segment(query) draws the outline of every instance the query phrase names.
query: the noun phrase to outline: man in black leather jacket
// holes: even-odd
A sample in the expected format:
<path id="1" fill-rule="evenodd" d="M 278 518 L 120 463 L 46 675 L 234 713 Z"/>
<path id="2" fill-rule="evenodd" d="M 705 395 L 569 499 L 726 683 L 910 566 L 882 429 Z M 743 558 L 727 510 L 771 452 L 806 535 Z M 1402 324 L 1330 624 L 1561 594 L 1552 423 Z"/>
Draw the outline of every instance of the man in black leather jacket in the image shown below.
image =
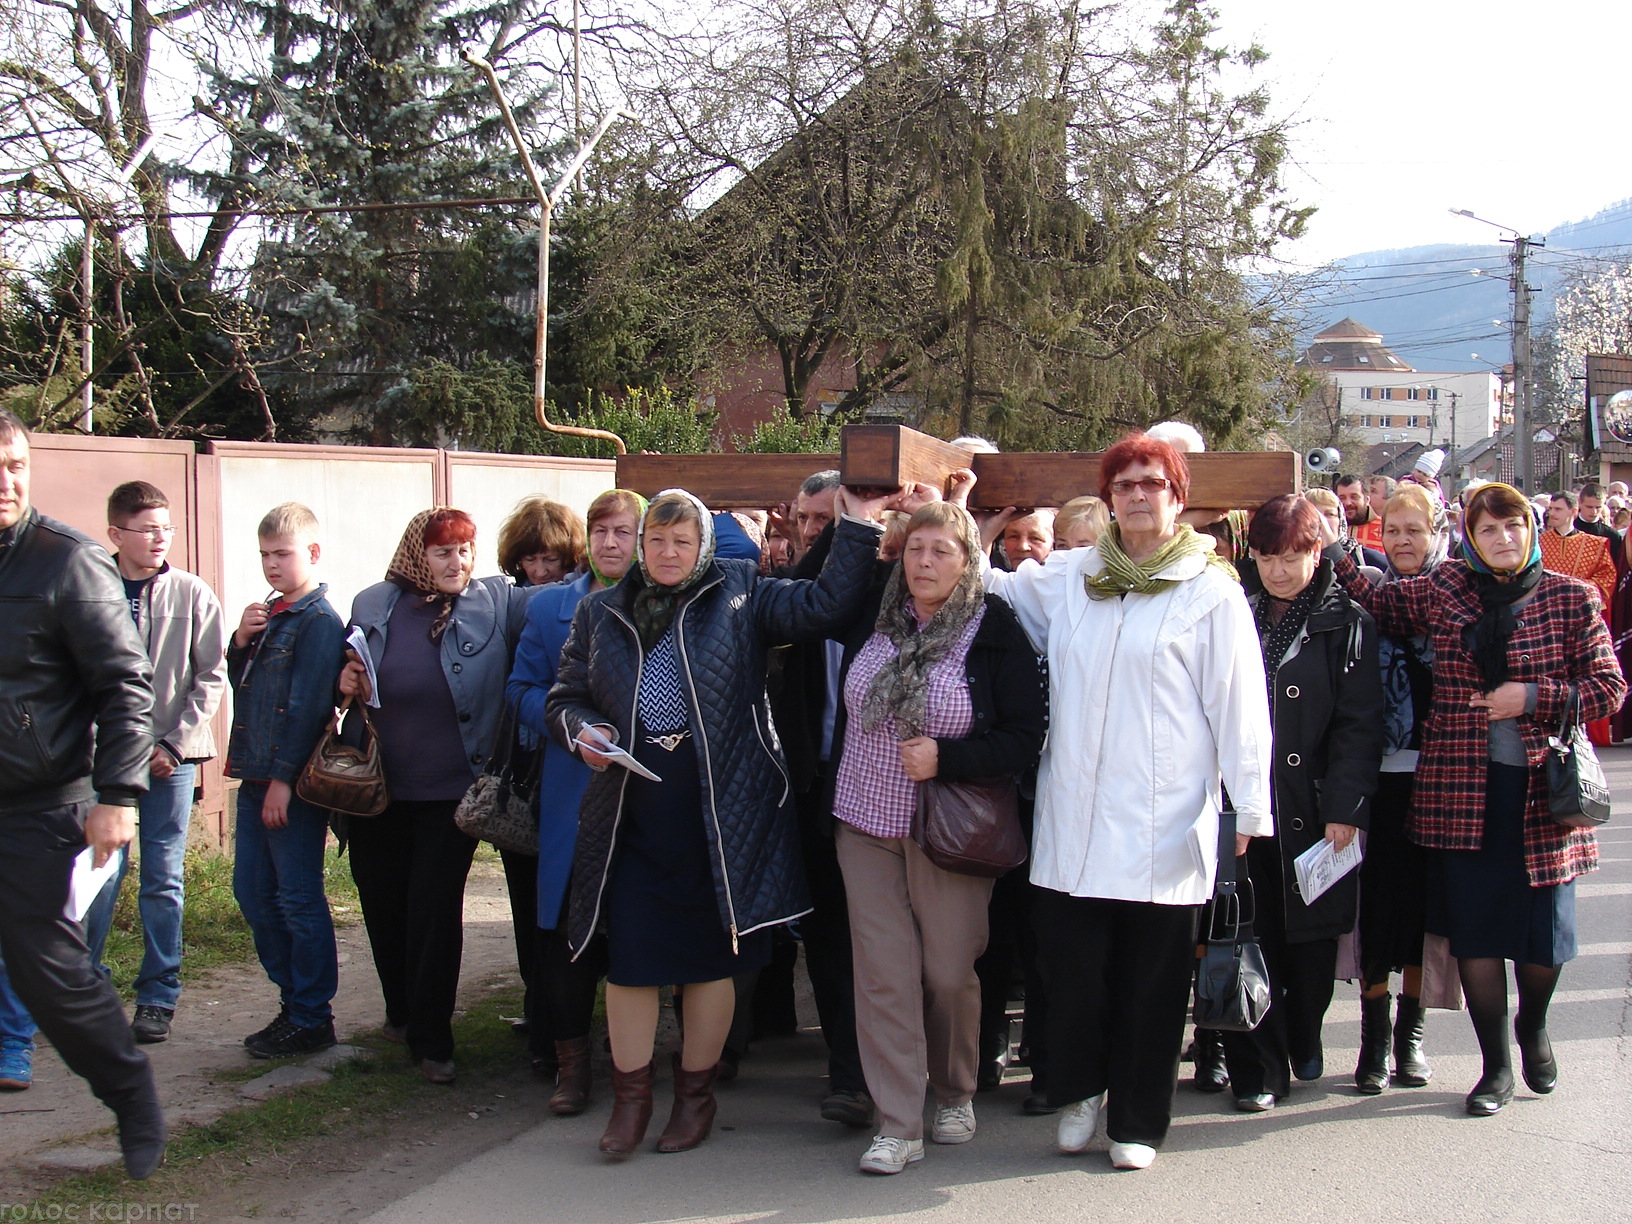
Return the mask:
<path id="1" fill-rule="evenodd" d="M 30 446 L 27 431 L 17 417 L 0 409 L 0 946 L 16 992 L 61 1057 L 117 1115 L 126 1169 L 134 1179 L 149 1176 L 162 1160 L 166 1134 L 150 1065 L 134 1040 L 115 989 L 93 971 L 82 924 L 66 913 L 75 859 L 89 845 L 98 866 L 132 838 L 137 798 L 146 791 L 152 746 L 150 669 L 110 555 L 86 536 L 40 514 L 29 505 Z"/>

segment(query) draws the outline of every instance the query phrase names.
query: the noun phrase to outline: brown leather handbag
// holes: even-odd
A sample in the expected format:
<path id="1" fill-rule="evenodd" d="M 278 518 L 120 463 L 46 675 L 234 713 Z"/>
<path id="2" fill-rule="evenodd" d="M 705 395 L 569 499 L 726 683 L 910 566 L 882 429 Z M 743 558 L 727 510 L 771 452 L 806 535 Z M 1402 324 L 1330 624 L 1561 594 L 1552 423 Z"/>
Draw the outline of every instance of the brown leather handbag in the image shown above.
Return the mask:
<path id="1" fill-rule="evenodd" d="M 1000 877 L 1023 863 L 1029 851 L 1019 821 L 1017 784 L 1010 778 L 952 781 L 935 778 L 918 784 L 917 804 L 910 835 L 933 864 L 952 873 L 989 878 Z"/>
<path id="2" fill-rule="evenodd" d="M 375 817 L 390 804 L 379 743 L 365 704 L 356 704 L 355 709 L 361 714 L 361 747 L 353 747 L 341 742 L 338 728 L 341 717 L 354 703 L 348 695 L 336 710 L 296 783 L 295 792 L 301 799 L 317 807 L 356 817 Z"/>

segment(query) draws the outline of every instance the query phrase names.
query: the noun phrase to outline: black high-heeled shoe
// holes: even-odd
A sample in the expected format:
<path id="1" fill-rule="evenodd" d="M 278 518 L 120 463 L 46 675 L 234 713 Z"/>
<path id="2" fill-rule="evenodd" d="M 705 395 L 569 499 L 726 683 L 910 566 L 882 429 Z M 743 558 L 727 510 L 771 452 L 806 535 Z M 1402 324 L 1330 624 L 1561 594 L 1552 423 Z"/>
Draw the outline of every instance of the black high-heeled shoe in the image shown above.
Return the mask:
<path id="1" fill-rule="evenodd" d="M 1557 1064 L 1546 1028 L 1544 1027 L 1527 1036 L 1515 1029 L 1515 1035 L 1520 1051 L 1523 1078 L 1530 1090 L 1539 1095 L 1550 1094 L 1556 1088 L 1558 1069 Z"/>
<path id="2" fill-rule="evenodd" d="M 1466 1099 L 1466 1112 L 1472 1117 L 1492 1116 L 1513 1100 L 1514 1086 L 1510 1068 L 1496 1073 L 1485 1073 Z"/>

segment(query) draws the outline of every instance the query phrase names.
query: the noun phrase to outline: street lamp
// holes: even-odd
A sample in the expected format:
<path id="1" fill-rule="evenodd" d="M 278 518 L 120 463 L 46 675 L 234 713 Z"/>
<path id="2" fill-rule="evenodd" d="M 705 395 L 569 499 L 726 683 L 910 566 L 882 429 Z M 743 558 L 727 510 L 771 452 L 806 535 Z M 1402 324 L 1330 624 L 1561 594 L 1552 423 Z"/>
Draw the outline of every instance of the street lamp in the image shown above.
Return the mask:
<path id="1" fill-rule="evenodd" d="M 467 51 L 461 57 L 483 75 L 500 109 L 503 120 L 515 146 L 531 186 L 541 205 L 536 318 L 533 403 L 535 418 L 546 431 L 611 441 L 620 456 L 628 451 L 622 439 L 611 431 L 580 426 L 557 425 L 549 421 L 545 406 L 547 331 L 551 226 L 554 207 L 613 123 L 620 118 L 639 119 L 623 107 L 605 115 L 587 141 L 582 143 L 552 190 L 546 191 L 493 66 L 486 60 Z"/>

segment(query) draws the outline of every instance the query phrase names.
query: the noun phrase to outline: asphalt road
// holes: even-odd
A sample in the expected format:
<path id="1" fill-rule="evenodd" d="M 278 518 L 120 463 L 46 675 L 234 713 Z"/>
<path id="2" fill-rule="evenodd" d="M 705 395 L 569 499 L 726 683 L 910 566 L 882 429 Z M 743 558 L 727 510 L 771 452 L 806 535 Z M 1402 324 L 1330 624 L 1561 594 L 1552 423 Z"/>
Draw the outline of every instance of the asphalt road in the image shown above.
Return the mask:
<path id="1" fill-rule="evenodd" d="M 1632 747 L 1603 753 L 1617 799 L 1615 820 L 1600 833 L 1603 867 L 1578 884 L 1580 957 L 1565 968 L 1549 1021 L 1561 1074 L 1555 1094 L 1537 1098 L 1521 1085 L 1514 1102 L 1492 1119 L 1468 1118 L 1462 1100 L 1480 1073 L 1477 1048 L 1465 1013 L 1434 1012 L 1426 1045 L 1436 1075 L 1431 1085 L 1362 1098 L 1351 1087 L 1358 1032 L 1357 990 L 1340 982 L 1325 1028 L 1328 1074 L 1265 1115 L 1237 1115 L 1227 1098 L 1201 1096 L 1181 1082 L 1170 1140 L 1149 1171 L 1116 1173 L 1108 1164 L 1103 1136 L 1081 1157 L 1062 1157 L 1053 1150 L 1054 1119 L 1022 1117 L 1023 1077 L 975 1100 L 980 1134 L 963 1147 L 929 1147 L 927 1159 L 890 1178 L 867 1177 L 855 1170 L 868 1136 L 819 1119 L 821 1043 L 810 1036 L 759 1044 L 738 1080 L 724 1087 L 714 1136 L 692 1153 L 663 1156 L 645 1150 L 621 1165 L 607 1164 L 594 1150 L 609 1108 L 604 1084 L 590 1112 L 576 1119 L 551 1119 L 370 1217 L 377 1224 L 420 1222 L 623 1224 L 687 1221 L 807 1224 L 911 1218 L 930 1224 L 993 1220 L 1263 1224 L 1267 1221 L 1513 1221 L 1588 1224 L 1632 1220 L 1632 853 Z M 662 1081 L 649 1146 L 666 1118 L 668 1085 Z"/>

